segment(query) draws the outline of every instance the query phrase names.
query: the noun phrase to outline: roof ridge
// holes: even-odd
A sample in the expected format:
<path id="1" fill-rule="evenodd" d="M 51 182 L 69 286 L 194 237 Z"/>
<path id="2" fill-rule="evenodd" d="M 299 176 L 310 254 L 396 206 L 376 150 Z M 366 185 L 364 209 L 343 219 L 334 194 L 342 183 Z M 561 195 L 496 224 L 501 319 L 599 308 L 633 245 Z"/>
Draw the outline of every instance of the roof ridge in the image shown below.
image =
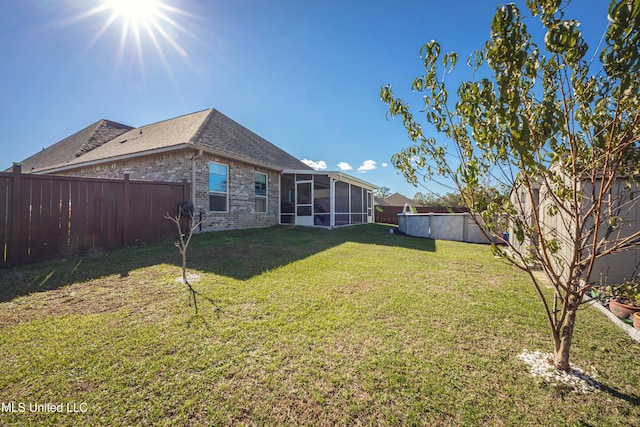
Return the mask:
<path id="1" fill-rule="evenodd" d="M 204 111 L 208 111 L 207 115 L 204 119 L 200 124 L 198 128 L 187 142 L 188 143 L 193 145 L 197 145 L 196 142 L 202 133 L 204 128 L 206 124 L 212 116 L 214 112 L 214 108 L 210 108 L 208 109 L 202 110 L 195 113 L 190 113 L 193 114 L 199 113 Z"/>
<path id="2" fill-rule="evenodd" d="M 107 119 L 100 119 L 95 126 L 90 134 L 82 144 L 76 153 L 74 153 L 74 157 L 77 158 L 99 147 L 115 138 L 113 138 L 103 141 L 101 141 L 96 137 L 99 131 L 105 128 L 113 127 L 116 128 L 126 128 L 125 132 L 135 129 L 134 127 Z"/>
<path id="3" fill-rule="evenodd" d="M 87 151 L 88 144 L 97 133 L 98 129 L 104 124 L 106 120 L 104 119 L 100 119 L 95 126 L 90 134 L 80 147 L 76 153 L 74 153 L 74 157 L 77 158 L 90 151 L 94 148 L 97 148 L 95 147 L 90 147 Z"/>
<path id="4" fill-rule="evenodd" d="M 180 115 L 180 116 L 170 118 L 147 124 L 138 127 L 134 127 L 130 130 L 144 128 L 157 125 L 158 124 L 166 122 L 171 121 L 189 116 L 195 115 L 201 113 L 205 111 L 212 110 L 210 107 L 209 109 L 205 109 L 190 113 Z"/>
<path id="5" fill-rule="evenodd" d="M 215 109 L 211 108 L 212 111 L 211 114 L 216 113 L 220 115 L 226 119 L 241 127 L 254 136 L 265 142 L 272 147 L 278 150 L 291 156 L 291 155 L 281 148 L 264 137 L 245 126 L 238 121 Z"/>
<path id="6" fill-rule="evenodd" d="M 155 150 L 201 149 L 219 156 L 259 165 L 275 170 L 288 169 L 305 170 L 310 168 L 292 155 L 262 136 L 214 108 L 209 108 L 137 127 L 129 126 L 103 119 L 98 121 L 61 142 L 55 157 L 40 156 L 35 163 L 39 170 L 52 170 L 50 165 L 58 165 L 62 168 L 71 169 L 84 164 L 97 164 L 112 158 L 123 158 L 133 156 L 143 156 Z M 128 144 L 122 144 L 126 139 L 130 140 Z"/>

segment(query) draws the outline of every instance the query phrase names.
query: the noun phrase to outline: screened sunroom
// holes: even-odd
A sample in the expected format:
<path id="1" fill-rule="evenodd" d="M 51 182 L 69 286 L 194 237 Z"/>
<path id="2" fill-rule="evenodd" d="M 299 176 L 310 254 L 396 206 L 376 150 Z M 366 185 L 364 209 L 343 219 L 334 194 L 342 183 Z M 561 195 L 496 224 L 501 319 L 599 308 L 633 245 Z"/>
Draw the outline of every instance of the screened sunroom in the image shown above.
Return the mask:
<path id="1" fill-rule="evenodd" d="M 338 172 L 299 170 L 286 170 L 281 174 L 280 191 L 280 223 L 305 226 L 334 227 L 374 222 L 373 201 L 373 190 L 377 187 L 360 179 Z"/>

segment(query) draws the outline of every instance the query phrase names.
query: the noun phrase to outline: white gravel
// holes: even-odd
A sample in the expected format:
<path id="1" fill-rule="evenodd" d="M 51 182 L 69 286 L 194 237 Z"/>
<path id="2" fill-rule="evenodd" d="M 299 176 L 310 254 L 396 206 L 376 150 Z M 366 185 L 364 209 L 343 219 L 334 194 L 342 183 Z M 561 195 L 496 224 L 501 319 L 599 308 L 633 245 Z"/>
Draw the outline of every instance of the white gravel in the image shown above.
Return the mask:
<path id="1" fill-rule="evenodd" d="M 571 370 L 567 372 L 562 371 L 555 368 L 552 363 L 554 356 L 550 353 L 543 353 L 539 351 L 531 352 L 525 349 L 518 357 L 530 366 L 530 373 L 534 376 L 541 377 L 552 386 L 567 385 L 572 388 L 575 392 L 584 393 L 592 392 L 600 388 L 599 384 L 595 379 L 598 375 L 585 372 L 581 369 L 573 365 Z"/>
<path id="2" fill-rule="evenodd" d="M 198 274 L 187 274 L 186 277 L 188 282 L 191 283 L 192 283 L 199 280 L 200 279 L 200 275 Z M 179 283 L 184 283 L 183 281 L 183 277 L 181 276 L 174 279 Z"/>

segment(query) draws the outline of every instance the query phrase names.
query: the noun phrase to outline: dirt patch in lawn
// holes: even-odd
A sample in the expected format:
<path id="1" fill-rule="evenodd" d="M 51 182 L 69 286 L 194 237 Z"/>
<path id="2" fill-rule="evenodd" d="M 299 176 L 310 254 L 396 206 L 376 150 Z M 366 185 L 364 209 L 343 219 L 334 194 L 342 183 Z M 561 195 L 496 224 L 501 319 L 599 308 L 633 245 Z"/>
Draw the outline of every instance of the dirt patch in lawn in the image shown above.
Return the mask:
<path id="1" fill-rule="evenodd" d="M 43 292 L 39 292 L 4 303 L 0 305 L 0 324 L 16 324 L 54 316 L 79 315 L 96 314 L 116 311 L 126 307 L 132 311 L 136 311 L 173 297 L 180 284 L 168 282 L 166 286 L 160 287 L 154 284 L 163 281 L 160 277 L 166 274 L 152 268 L 148 268 L 130 275 L 114 275 L 52 290 Z"/>

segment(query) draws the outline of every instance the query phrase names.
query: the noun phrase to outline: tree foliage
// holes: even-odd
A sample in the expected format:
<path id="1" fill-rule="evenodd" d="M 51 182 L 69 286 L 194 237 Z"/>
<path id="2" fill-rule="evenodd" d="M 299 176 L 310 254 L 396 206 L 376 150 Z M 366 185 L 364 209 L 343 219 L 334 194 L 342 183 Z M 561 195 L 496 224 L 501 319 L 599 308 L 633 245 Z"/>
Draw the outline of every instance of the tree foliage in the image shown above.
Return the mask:
<path id="1" fill-rule="evenodd" d="M 416 204 L 423 206 L 440 207 L 470 207 L 465 203 L 470 197 L 463 197 L 462 194 L 471 190 L 465 188 L 460 191 L 449 192 L 442 195 L 434 193 L 426 193 L 418 192 L 414 195 L 413 200 Z M 502 204 L 503 201 L 507 196 L 503 190 L 487 185 L 480 185 L 473 189 L 474 193 L 473 198 L 476 204 L 475 208 L 480 212 L 484 211 L 492 203 Z"/>
<path id="2" fill-rule="evenodd" d="M 391 194 L 391 190 L 387 187 L 380 187 L 374 190 L 374 194 L 375 196 L 383 199 L 389 197 Z"/>
<path id="3" fill-rule="evenodd" d="M 460 206 L 460 194 L 457 192 L 450 192 L 443 195 L 432 193 L 426 193 L 418 192 L 413 196 L 413 200 L 415 204 L 420 206 L 437 207 L 455 207 Z"/>
<path id="4" fill-rule="evenodd" d="M 489 230 L 508 225 L 514 237 L 505 247 L 494 246 L 495 253 L 528 272 L 543 304 L 554 342 L 556 368 L 569 370 L 569 354 L 577 310 L 593 277 L 594 266 L 602 258 L 621 251 L 632 250 L 640 245 L 639 225 L 627 219 L 636 207 L 640 165 L 640 0 L 613 0 L 607 10 L 609 22 L 600 51 L 591 58 L 577 21 L 565 17 L 566 2 L 559 0 L 527 0 L 526 5 L 531 16 L 539 18 L 545 34 L 544 39 L 536 42 L 527 28 L 520 10 L 515 4 L 500 6 L 492 19 L 490 37 L 481 49 L 471 54 L 466 61 L 475 77 L 460 84 L 452 97 L 444 80 L 458 65 L 458 55 L 454 52 L 443 54 L 439 43 L 432 41 L 424 45 L 419 52 L 425 71 L 413 80 L 411 90 L 422 95 L 421 113 L 426 123 L 447 142 L 428 136 L 413 115 L 407 102 L 394 96 L 391 85 L 381 88 L 381 98 L 389 107 L 389 117 L 401 117 L 412 144 L 393 156 L 392 161 L 410 183 L 416 183 L 420 174 L 428 179 L 438 175 L 448 178 L 459 190 L 465 205 L 482 214 L 482 221 Z M 497 182 L 511 189 L 510 197 L 500 203 L 491 202 L 482 211 L 477 189 L 486 181 Z M 546 294 L 531 268 L 532 261 L 538 264 L 554 288 L 553 297 Z"/>

